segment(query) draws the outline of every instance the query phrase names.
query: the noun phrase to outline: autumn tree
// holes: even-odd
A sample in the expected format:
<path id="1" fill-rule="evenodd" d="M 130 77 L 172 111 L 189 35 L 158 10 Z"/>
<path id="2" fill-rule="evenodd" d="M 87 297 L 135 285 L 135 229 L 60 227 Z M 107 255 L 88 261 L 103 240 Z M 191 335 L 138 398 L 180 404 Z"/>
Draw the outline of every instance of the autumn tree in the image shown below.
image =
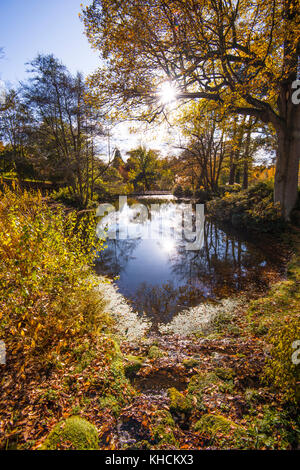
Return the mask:
<path id="1" fill-rule="evenodd" d="M 212 113 L 203 116 L 201 108 L 197 108 L 193 116 L 190 109 L 187 115 L 183 116 L 181 124 L 183 127 L 183 133 L 188 139 L 185 145 L 181 143 L 182 152 L 179 159 L 182 164 L 182 170 L 185 175 L 189 174 L 193 190 L 202 187 L 208 191 L 216 191 L 218 187 L 220 175 L 229 146 L 226 141 L 226 135 L 222 126 L 222 121 L 218 121 L 217 115 Z M 189 123 L 185 122 L 189 115 Z"/>
<path id="2" fill-rule="evenodd" d="M 36 157 L 36 161 L 46 169 L 51 178 L 59 181 L 68 187 L 71 192 L 77 197 L 80 203 L 85 206 L 93 196 L 95 180 L 105 171 L 105 165 L 100 168 L 99 161 L 96 157 L 96 138 L 103 134 L 99 113 L 85 101 L 87 91 L 84 77 L 79 73 L 73 77 L 69 72 L 66 67 L 52 55 L 40 55 L 31 62 L 31 77 L 27 83 L 23 84 L 23 99 L 35 120 L 30 128 L 30 151 Z"/>
<path id="3" fill-rule="evenodd" d="M 118 171 L 123 165 L 124 167 L 124 161 L 123 161 L 121 153 L 119 149 L 117 147 L 114 152 L 114 154 L 112 162 L 112 167 L 116 168 Z"/>
<path id="4" fill-rule="evenodd" d="M 159 163 L 159 178 L 157 182 L 158 189 L 162 190 L 166 190 L 168 191 L 172 189 L 175 183 L 175 179 L 176 171 L 175 169 L 176 165 L 176 157 L 171 156 L 167 156 L 163 158 L 160 158 Z"/>
<path id="5" fill-rule="evenodd" d="M 28 140 L 28 129 L 32 121 L 32 118 L 28 109 L 21 99 L 20 93 L 12 89 L 5 92 L 3 101 L 0 105 L 0 137 L 6 145 L 2 153 L 3 167 L 8 168 L 16 172 L 17 176 L 21 177 L 32 176 L 34 172 L 33 165 L 27 150 Z"/>
<path id="6" fill-rule="evenodd" d="M 229 155 L 229 160 L 228 164 L 229 170 L 229 185 L 233 185 L 235 183 L 240 183 L 242 170 L 243 166 L 243 187 L 245 190 L 248 186 L 248 173 L 249 165 L 255 152 L 257 146 L 255 144 L 256 141 L 252 135 L 257 118 L 253 118 L 252 116 L 243 116 L 240 119 L 232 118 L 228 120 L 227 124 Z"/>
<path id="7" fill-rule="evenodd" d="M 158 101 L 158 90 L 161 83 L 167 80 L 176 83 L 178 100 L 206 99 L 213 102 L 222 112 L 254 117 L 273 126 L 277 136 L 277 155 L 275 185 L 275 201 L 280 201 L 283 217 L 288 218 L 297 198 L 300 139 L 300 107 L 296 104 L 294 87 L 297 74 L 297 62 L 300 51 L 300 15 L 299 0 L 185 0 L 128 0 L 124 3 L 117 0 L 94 0 L 92 4 L 84 10 L 84 19 L 88 38 L 93 46 L 101 50 L 103 65 L 90 81 L 101 90 L 102 102 L 110 103 L 112 95 L 119 114 L 125 105 L 152 116 L 164 111 L 164 106 Z"/>
<path id="8" fill-rule="evenodd" d="M 241 182 L 245 190 L 248 186 L 249 171 L 257 152 L 262 148 L 270 149 L 269 134 L 267 129 L 258 122 L 258 118 L 250 116 L 239 116 L 225 115 L 213 107 L 211 103 L 204 100 L 186 105 L 176 121 L 182 136 L 180 148 L 184 150 L 180 156 L 181 170 L 189 179 L 194 190 L 201 185 L 206 190 L 216 192 L 218 188 L 219 182 L 232 184 Z"/>
<path id="9" fill-rule="evenodd" d="M 153 187 L 159 176 L 159 164 L 157 152 L 152 150 L 148 150 L 144 147 L 140 147 L 127 153 L 130 155 L 126 166 L 128 170 L 129 182 L 133 184 L 135 190 L 151 190 Z"/>

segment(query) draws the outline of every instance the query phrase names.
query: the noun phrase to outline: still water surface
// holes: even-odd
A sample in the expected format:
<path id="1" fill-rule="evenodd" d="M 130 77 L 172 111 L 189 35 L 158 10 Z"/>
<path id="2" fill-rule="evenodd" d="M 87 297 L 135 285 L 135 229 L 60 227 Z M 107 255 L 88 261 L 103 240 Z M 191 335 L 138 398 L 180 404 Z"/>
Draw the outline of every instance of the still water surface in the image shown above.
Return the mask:
<path id="1" fill-rule="evenodd" d="M 96 271 L 112 278 L 119 277 L 114 281 L 119 290 L 131 303 L 134 309 L 141 313 L 145 313 L 152 321 L 168 323 L 179 310 L 198 305 L 203 302 L 214 301 L 242 292 L 250 292 L 264 290 L 272 280 L 280 275 L 283 263 L 278 254 L 278 248 L 269 243 L 262 244 L 256 240 L 250 241 L 240 234 L 226 231 L 207 218 L 203 225 L 203 247 L 199 250 L 187 250 L 185 241 L 176 237 L 176 230 L 182 226 L 182 211 L 186 212 L 186 207 L 167 200 L 160 208 L 159 217 L 154 215 L 142 223 L 137 223 L 136 211 L 131 205 L 125 205 L 118 214 L 120 216 L 117 225 L 111 215 L 103 219 L 107 223 L 109 228 L 129 237 L 124 239 L 107 240 L 105 249 L 100 253 L 96 263 Z M 142 201 L 150 210 L 150 201 Z M 162 230 L 161 221 L 164 227 L 174 227 L 169 230 Z"/>

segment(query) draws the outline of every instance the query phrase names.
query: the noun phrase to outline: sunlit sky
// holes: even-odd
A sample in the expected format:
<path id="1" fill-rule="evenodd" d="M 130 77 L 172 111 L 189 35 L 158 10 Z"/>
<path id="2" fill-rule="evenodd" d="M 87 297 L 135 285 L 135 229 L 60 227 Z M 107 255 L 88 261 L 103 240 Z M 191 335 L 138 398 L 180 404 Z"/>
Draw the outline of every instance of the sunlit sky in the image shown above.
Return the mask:
<path id="1" fill-rule="evenodd" d="M 87 75 L 94 71 L 100 63 L 98 53 L 92 50 L 84 33 L 83 24 L 78 15 L 81 10 L 81 4 L 86 5 L 90 4 L 91 0 L 0 0 L 0 16 L 1 20 L 0 37 L 0 48 L 4 48 L 4 58 L 0 60 L 0 79 L 8 87 L 17 85 L 19 81 L 26 80 L 26 69 L 29 68 L 25 64 L 35 58 L 38 53 L 48 54 L 52 53 L 64 63 L 72 73 L 80 71 Z M 141 144 L 160 150 L 165 154 L 169 152 L 168 141 L 175 140 L 158 129 L 138 134 L 129 134 L 127 125 L 122 124 L 113 132 L 112 147 L 119 146 L 124 157 L 127 151 Z"/>
<path id="2" fill-rule="evenodd" d="M 79 70 L 86 74 L 92 72 L 99 63 L 98 54 L 90 48 L 83 31 L 83 25 L 78 15 L 81 10 L 81 3 L 87 4 L 91 2 L 80 0 L 0 0 L 0 15 L 1 19 L 0 38 L 0 47 L 4 47 L 5 58 L 1 61 L 0 70 L 1 80 L 14 82 L 19 80 L 23 80 L 26 76 L 26 68 L 25 63 L 31 60 L 39 53 L 52 53 L 61 60 L 73 73 Z"/>

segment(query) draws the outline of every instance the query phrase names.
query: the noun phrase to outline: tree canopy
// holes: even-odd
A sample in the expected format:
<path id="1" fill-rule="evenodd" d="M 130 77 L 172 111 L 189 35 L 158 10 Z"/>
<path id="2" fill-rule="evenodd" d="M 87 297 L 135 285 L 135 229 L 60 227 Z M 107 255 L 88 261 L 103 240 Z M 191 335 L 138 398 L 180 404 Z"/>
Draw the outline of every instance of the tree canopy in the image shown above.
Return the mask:
<path id="1" fill-rule="evenodd" d="M 139 109 L 141 116 L 151 118 L 163 112 L 165 106 L 159 101 L 158 92 L 160 84 L 167 80 L 176 83 L 178 100 L 202 99 L 212 101 L 224 114 L 235 113 L 252 116 L 272 125 L 276 131 L 278 140 L 278 152 L 275 188 L 275 200 L 281 203 L 283 215 L 287 218 L 296 201 L 299 158 L 299 139 L 300 113 L 299 108 L 291 99 L 296 78 L 300 32 L 300 12 L 298 0 L 204 0 L 129 0 L 125 2 L 114 0 L 95 0 L 84 12 L 84 20 L 88 37 L 92 45 L 100 50 L 104 65 L 90 79 L 101 95 L 101 101 L 107 105 L 112 96 L 119 113 L 121 108 Z"/>

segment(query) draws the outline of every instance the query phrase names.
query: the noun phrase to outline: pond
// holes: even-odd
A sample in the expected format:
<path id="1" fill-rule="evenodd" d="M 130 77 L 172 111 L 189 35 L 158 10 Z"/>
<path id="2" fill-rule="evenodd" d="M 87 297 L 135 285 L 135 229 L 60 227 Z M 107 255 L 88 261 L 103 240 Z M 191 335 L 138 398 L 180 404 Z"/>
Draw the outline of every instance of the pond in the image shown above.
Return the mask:
<path id="1" fill-rule="evenodd" d="M 142 200 L 146 216 L 139 218 L 142 210 L 131 204 L 126 203 L 116 212 L 102 218 L 101 227 L 107 226 L 109 230 L 105 249 L 99 253 L 96 263 L 96 273 L 113 278 L 119 290 L 129 301 L 134 309 L 140 313 L 144 313 L 155 323 L 169 323 L 175 314 L 184 309 L 198 305 L 203 302 L 213 302 L 240 293 L 252 294 L 266 289 L 270 283 L 283 274 L 283 261 L 278 248 L 273 241 L 252 240 L 242 234 L 218 227 L 215 222 L 204 217 L 200 224 L 196 223 L 195 206 L 192 212 L 192 225 L 195 239 L 201 230 L 200 245 L 188 244 L 181 231 L 184 224 L 185 216 L 192 206 L 175 202 L 171 200 L 159 201 Z"/>

